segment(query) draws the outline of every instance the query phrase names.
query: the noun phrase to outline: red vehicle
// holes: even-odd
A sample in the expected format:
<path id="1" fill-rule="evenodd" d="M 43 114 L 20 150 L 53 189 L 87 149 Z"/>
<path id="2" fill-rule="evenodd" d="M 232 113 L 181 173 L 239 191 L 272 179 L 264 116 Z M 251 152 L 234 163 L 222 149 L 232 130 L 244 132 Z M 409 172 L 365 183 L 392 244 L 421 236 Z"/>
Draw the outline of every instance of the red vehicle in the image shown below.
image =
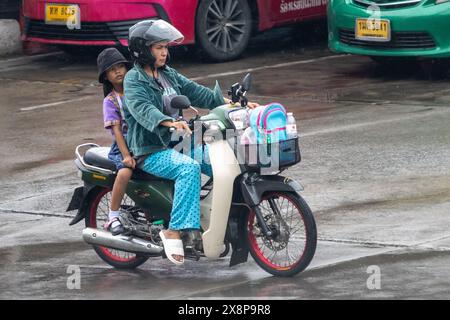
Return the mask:
<path id="1" fill-rule="evenodd" d="M 197 44 L 211 58 L 218 61 L 225 61 L 238 57 L 245 49 L 252 33 L 291 23 L 325 17 L 327 0 L 23 0 L 23 8 L 25 24 L 23 40 L 33 41 L 61 45 L 90 46 L 127 46 L 128 29 L 137 22 L 146 19 L 163 19 L 169 22 L 182 32 L 185 37 L 183 44 Z"/>

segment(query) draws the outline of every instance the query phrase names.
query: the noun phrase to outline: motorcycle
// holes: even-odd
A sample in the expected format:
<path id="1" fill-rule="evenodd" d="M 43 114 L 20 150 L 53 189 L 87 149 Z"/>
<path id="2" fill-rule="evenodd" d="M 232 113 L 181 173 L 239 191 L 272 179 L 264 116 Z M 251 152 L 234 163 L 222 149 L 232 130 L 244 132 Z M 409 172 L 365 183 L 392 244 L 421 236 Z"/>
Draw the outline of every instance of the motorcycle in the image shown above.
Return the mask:
<path id="1" fill-rule="evenodd" d="M 186 259 L 197 261 L 202 258 L 214 259 L 223 258 L 231 252 L 229 267 L 248 261 L 249 253 L 260 267 L 272 275 L 286 277 L 293 276 L 304 270 L 310 263 L 315 253 L 317 238 L 316 224 L 311 210 L 299 193 L 303 188 L 298 182 L 280 175 L 281 171 L 301 161 L 298 138 L 261 145 L 240 145 L 238 134 L 225 137 L 225 131 L 241 132 L 248 126 L 243 119 L 248 114 L 246 93 L 250 90 L 251 75 L 247 74 L 241 83 L 234 84 L 228 93 L 231 97 L 231 102 L 213 109 L 207 115 L 199 116 L 197 110 L 191 106 L 187 97 L 179 96 L 172 100 L 172 107 L 179 109 L 181 118 L 184 110 L 191 109 L 197 114 L 188 123 L 196 135 L 196 124 L 200 124 L 203 143 L 209 144 L 209 156 L 214 176 L 201 186 L 201 229 L 197 231 L 185 231 L 181 233 Z M 89 143 L 77 146 L 75 163 L 84 185 L 75 189 L 67 211 L 79 210 L 69 225 L 74 225 L 84 219 L 86 228 L 82 232 L 83 240 L 92 246 L 101 259 L 115 268 L 136 268 L 151 258 L 160 257 L 166 258 L 159 232 L 168 227 L 174 190 L 174 182 L 135 169 L 122 202 L 120 219 L 127 233 L 114 236 L 103 227 L 108 222 L 110 195 L 115 177 L 115 166 L 107 157 L 109 148 Z M 269 149 L 270 158 L 277 161 L 276 171 L 269 174 L 263 171 L 268 167 L 262 156 Z M 256 161 L 248 161 L 253 151 L 256 155 Z"/>

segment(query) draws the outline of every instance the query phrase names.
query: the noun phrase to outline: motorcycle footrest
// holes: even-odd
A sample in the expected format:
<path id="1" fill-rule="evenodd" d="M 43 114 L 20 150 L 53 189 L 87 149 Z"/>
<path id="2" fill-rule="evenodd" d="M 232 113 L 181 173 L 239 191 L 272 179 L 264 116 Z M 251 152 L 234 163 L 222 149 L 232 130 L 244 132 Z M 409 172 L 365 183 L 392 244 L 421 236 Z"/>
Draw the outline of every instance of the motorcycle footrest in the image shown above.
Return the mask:
<path id="1" fill-rule="evenodd" d="M 199 261 L 201 256 L 199 252 L 193 249 L 189 248 L 185 248 L 184 253 L 185 255 L 185 259 L 196 261 Z"/>
<path id="2" fill-rule="evenodd" d="M 185 250 L 184 257 L 184 259 L 189 260 L 195 261 L 199 261 L 201 256 L 197 254 L 195 254 L 191 252 L 188 252 L 191 250 Z M 161 255 L 163 259 L 167 259 L 167 256 L 165 252 L 163 251 L 161 254 Z"/>

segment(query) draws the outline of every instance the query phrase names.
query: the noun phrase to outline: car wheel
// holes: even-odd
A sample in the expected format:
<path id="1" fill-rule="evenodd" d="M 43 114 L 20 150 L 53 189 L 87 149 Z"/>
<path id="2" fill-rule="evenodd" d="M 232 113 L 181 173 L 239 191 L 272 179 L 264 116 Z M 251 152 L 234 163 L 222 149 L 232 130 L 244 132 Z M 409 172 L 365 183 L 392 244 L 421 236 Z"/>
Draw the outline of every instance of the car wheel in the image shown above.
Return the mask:
<path id="1" fill-rule="evenodd" d="M 226 61 L 234 59 L 243 53 L 248 44 L 251 33 L 252 25 L 252 21 L 251 10 L 246 0 L 207 0 L 201 2 L 197 11 L 196 24 L 197 42 L 206 55 L 213 60 L 218 61 Z"/>

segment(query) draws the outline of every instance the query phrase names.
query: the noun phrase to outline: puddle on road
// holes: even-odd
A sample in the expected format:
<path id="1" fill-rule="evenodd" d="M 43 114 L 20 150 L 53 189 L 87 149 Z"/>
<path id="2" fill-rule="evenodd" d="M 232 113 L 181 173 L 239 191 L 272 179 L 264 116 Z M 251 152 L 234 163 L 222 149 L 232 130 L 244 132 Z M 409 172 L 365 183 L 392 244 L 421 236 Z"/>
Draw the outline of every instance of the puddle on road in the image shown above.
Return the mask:
<path id="1" fill-rule="evenodd" d="M 152 258 L 139 268 L 131 270 L 123 270 L 115 269 L 101 260 L 91 248 L 80 240 L 80 242 L 56 243 L 47 243 L 36 245 L 20 246 L 0 249 L 0 265 L 3 271 L 0 275 L 0 298 L 7 297 L 11 298 L 58 299 L 62 298 L 79 299 L 156 299 L 173 298 L 203 290 L 208 290 L 245 282 L 268 276 L 261 269 L 255 269 L 255 264 L 251 262 L 237 267 L 229 268 L 229 257 L 214 261 L 202 260 L 198 262 L 188 261 L 181 267 L 174 266 L 165 259 L 157 258 Z M 81 290 L 68 290 L 67 285 L 68 278 L 72 273 L 68 271 L 69 266 L 79 270 L 81 279 Z"/>
<path id="2" fill-rule="evenodd" d="M 86 244 L 80 241 L 81 242 L 56 243 L 40 244 L 21 246 L 17 246 L 4 248 L 0 248 L 0 265 L 12 265 L 17 263 L 21 263 L 37 261 L 43 261 L 47 259 L 60 257 L 66 255 L 70 252 L 74 253 L 86 250 L 90 247 Z"/>

